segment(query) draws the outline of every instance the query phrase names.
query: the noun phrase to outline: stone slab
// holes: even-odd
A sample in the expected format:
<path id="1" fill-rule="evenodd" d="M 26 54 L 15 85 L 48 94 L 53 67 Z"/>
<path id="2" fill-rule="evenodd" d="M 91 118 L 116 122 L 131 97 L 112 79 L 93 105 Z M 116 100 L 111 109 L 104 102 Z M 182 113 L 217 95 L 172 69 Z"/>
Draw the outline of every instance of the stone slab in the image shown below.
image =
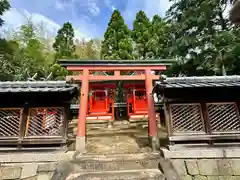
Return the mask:
<path id="1" fill-rule="evenodd" d="M 229 159 L 219 159 L 221 160 L 216 160 L 219 172 L 219 174 L 217 175 L 224 176 L 232 176 L 234 174 L 233 171 L 233 170 L 231 166 L 230 161 Z"/>
<path id="2" fill-rule="evenodd" d="M 193 177 L 193 180 L 207 180 L 207 177 L 205 176 L 197 175 Z"/>
<path id="3" fill-rule="evenodd" d="M 21 179 L 33 177 L 37 175 L 37 173 L 38 165 L 35 163 L 30 163 L 28 164 L 24 164 L 22 167 Z"/>
<path id="4" fill-rule="evenodd" d="M 160 154 L 158 152 L 152 153 L 135 153 L 119 154 L 115 154 L 99 155 L 93 154 L 95 155 L 87 154 L 79 154 L 79 155 L 76 153 L 77 154 L 74 160 L 81 161 L 107 161 L 105 162 L 114 161 L 121 161 L 138 160 L 151 159 L 160 158 Z"/>
<path id="5" fill-rule="evenodd" d="M 233 175 L 238 176 L 240 176 L 240 159 L 233 159 L 229 161 L 231 167 L 233 172 Z"/>
<path id="6" fill-rule="evenodd" d="M 219 175 L 218 180 L 237 180 L 235 176 L 220 176 Z"/>
<path id="7" fill-rule="evenodd" d="M 218 159 L 225 158 L 240 158 L 240 148 L 236 148 L 232 147 L 230 148 L 189 148 L 184 148 L 176 150 L 169 150 L 165 148 L 161 148 L 161 151 L 165 159 L 194 159 L 201 158 L 220 158 Z"/>
<path id="8" fill-rule="evenodd" d="M 188 175 L 186 168 L 185 161 L 181 159 L 175 159 L 170 161 L 172 162 L 174 168 L 175 168 L 179 176 L 183 176 Z"/>
<path id="9" fill-rule="evenodd" d="M 181 178 L 179 179 L 184 180 L 193 180 L 192 176 L 186 175 L 188 176 L 181 176 Z"/>
<path id="10" fill-rule="evenodd" d="M 195 160 L 189 159 L 191 160 L 187 160 L 185 161 L 188 174 L 193 175 L 199 175 L 199 171 L 198 167 L 197 160 Z"/>
<path id="11" fill-rule="evenodd" d="M 37 177 L 37 180 L 51 180 L 52 176 L 53 176 L 53 172 L 50 172 L 46 173 L 39 173 Z"/>
<path id="12" fill-rule="evenodd" d="M 71 174 L 65 179 L 68 180 L 102 180 L 100 179 L 115 180 L 123 179 L 132 180 L 136 179 L 147 180 L 152 180 L 156 179 L 160 180 L 164 180 L 165 178 L 161 172 L 157 169 L 150 169 L 152 170 L 147 169 L 145 170 L 140 170 L 122 171 L 111 171 L 86 173 Z"/>
<path id="13" fill-rule="evenodd" d="M 219 174 L 219 172 L 217 162 L 215 159 L 201 159 L 197 161 L 199 170 L 199 174 L 204 176 L 207 175 L 211 176 L 215 175 L 218 176 Z"/>
<path id="14" fill-rule="evenodd" d="M 219 177 L 217 176 L 207 176 L 207 180 L 219 180 Z"/>
<path id="15" fill-rule="evenodd" d="M 57 167 L 57 164 L 59 163 L 53 163 L 55 162 L 51 163 L 42 163 L 38 164 L 38 168 L 37 171 L 40 172 L 46 172 L 55 171 Z"/>
<path id="16" fill-rule="evenodd" d="M 0 167 L 0 179 L 3 180 L 9 180 L 16 179 L 20 179 L 21 175 L 22 169 L 21 167 L 12 167 L 6 166 L 8 167 Z"/>
<path id="17" fill-rule="evenodd" d="M 0 163 L 21 163 L 44 162 L 54 162 L 62 160 L 67 158 L 68 157 L 68 153 L 61 152 L 57 152 L 41 153 L 37 152 L 39 153 L 5 153 L 0 154 Z"/>
<path id="18" fill-rule="evenodd" d="M 20 179 L 23 180 L 38 180 L 37 177 L 38 179 L 37 174 L 36 176 Z"/>
<path id="19" fill-rule="evenodd" d="M 50 178 L 48 174 L 40 174 L 37 176 L 37 180 L 50 180 Z"/>

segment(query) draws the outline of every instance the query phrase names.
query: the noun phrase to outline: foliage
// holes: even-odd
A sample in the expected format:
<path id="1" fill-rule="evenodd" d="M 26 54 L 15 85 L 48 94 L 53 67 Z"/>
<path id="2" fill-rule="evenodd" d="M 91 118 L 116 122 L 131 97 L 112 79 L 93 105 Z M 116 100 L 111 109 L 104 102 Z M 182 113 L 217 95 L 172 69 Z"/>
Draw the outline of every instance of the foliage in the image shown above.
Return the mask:
<path id="1" fill-rule="evenodd" d="M 108 24 L 108 27 L 104 35 L 104 39 L 102 43 L 101 56 L 102 59 L 114 59 L 118 60 L 123 59 L 133 59 L 132 50 L 133 52 L 133 43 L 131 37 L 131 32 L 125 23 L 123 18 L 118 10 L 114 10 L 114 11 Z"/>
<path id="2" fill-rule="evenodd" d="M 136 18 L 133 23 L 133 27 L 132 36 L 133 40 L 135 43 L 135 51 L 137 54 L 137 59 L 145 59 L 147 58 L 149 53 L 148 44 L 149 41 L 151 36 L 150 31 L 151 24 L 147 16 L 144 11 L 140 10 L 136 15 Z"/>
<path id="3" fill-rule="evenodd" d="M 2 16 L 5 11 L 9 10 L 11 6 L 10 5 L 8 1 L 9 0 L 1 0 L 0 3 L 0 16 Z M 2 26 L 4 22 L 2 18 L 0 18 L 0 26 Z"/>
<path id="4" fill-rule="evenodd" d="M 89 59 L 96 60 L 100 59 L 99 48 L 100 50 L 100 45 L 97 39 L 92 39 L 88 41 L 83 40 L 81 41 L 76 40 L 78 41 L 75 42 L 76 46 L 76 50 L 75 53 L 77 57 L 77 58 L 82 59 L 88 60 Z"/>
<path id="5" fill-rule="evenodd" d="M 37 73 L 36 79 L 44 78 L 47 77 L 50 72 L 52 64 L 54 63 L 54 53 L 50 51 L 46 51 L 45 44 L 38 39 L 36 32 L 36 28 L 30 20 L 28 23 L 21 26 L 19 31 L 13 35 L 14 39 L 8 41 L 3 39 L 1 42 L 3 47 L 1 51 L 2 56 L 1 57 L 2 59 L 1 64 L 3 68 L 1 74 L 1 80 L 26 80 L 32 76 Z"/>
<path id="6" fill-rule="evenodd" d="M 8 41 L 4 39 L 0 39 L 0 55 L 1 53 L 0 60 L 0 64 L 1 68 L 0 73 L 0 79 L 3 80 L 13 80 L 14 78 L 14 76 L 13 75 L 18 73 L 19 71 L 20 65 L 19 61 L 13 61 L 16 60 L 17 51 L 19 50 L 19 46 L 18 46 L 17 42 L 11 41 L 8 42 Z"/>
<path id="7" fill-rule="evenodd" d="M 173 76 L 177 76 L 181 75 L 188 76 L 216 75 L 235 74 L 240 74 L 240 27 L 230 23 L 226 13 L 226 8 L 231 0 L 203 0 L 199 1 L 195 0 L 171 0 L 173 3 L 167 12 L 167 18 L 164 19 L 155 14 L 150 22 L 144 11 L 139 11 L 133 24 L 132 32 L 125 23 L 123 18 L 118 10 L 114 10 L 111 17 L 102 42 L 98 39 L 94 39 L 87 41 L 82 41 L 74 40 L 74 30 L 70 22 L 65 22 L 58 32 L 53 44 L 51 38 L 45 36 L 46 32 L 44 24 L 36 25 L 30 20 L 25 24 L 21 26 L 19 32 L 9 35 L 8 40 L 0 39 L 0 80 L 26 80 L 37 73 L 36 79 L 49 77 L 53 80 L 64 79 L 69 72 L 56 63 L 56 59 L 62 58 L 67 59 L 77 58 L 82 59 L 150 59 L 175 58 L 179 61 L 167 70 L 167 74 Z M 2 0 L 0 3 L 0 16 L 11 7 L 7 0 Z M 4 23 L 0 17 L 0 26 Z M 120 88 L 122 82 L 118 82 Z"/>
<path id="8" fill-rule="evenodd" d="M 235 34 L 236 27 L 229 22 L 228 17 L 224 17 L 225 10 L 230 1 L 226 0 L 221 1 L 217 0 L 204 0 L 200 1 L 182 0 L 176 0 L 167 12 L 168 19 L 172 25 L 172 35 L 171 44 L 169 49 L 171 54 L 179 60 L 179 63 L 174 66 L 175 70 L 174 71 L 175 74 L 196 75 L 200 75 L 213 74 L 217 75 L 229 73 L 233 70 L 233 61 L 239 60 L 234 57 L 233 52 L 239 42 L 239 37 Z"/>
<path id="9" fill-rule="evenodd" d="M 56 57 L 57 59 L 62 58 L 72 58 L 74 57 L 75 49 L 76 48 L 74 44 L 74 30 L 71 23 L 69 22 L 65 22 L 67 23 L 64 23 L 62 28 L 58 30 L 58 33 L 56 37 L 55 38 L 55 42 L 53 43 L 53 47 L 56 53 Z"/>
<path id="10" fill-rule="evenodd" d="M 168 56 L 168 52 L 169 36 L 170 25 L 163 19 L 158 15 L 154 15 L 152 20 L 151 22 L 150 31 L 149 29 L 150 38 L 147 44 L 148 48 L 148 58 L 161 59 L 165 58 Z"/>

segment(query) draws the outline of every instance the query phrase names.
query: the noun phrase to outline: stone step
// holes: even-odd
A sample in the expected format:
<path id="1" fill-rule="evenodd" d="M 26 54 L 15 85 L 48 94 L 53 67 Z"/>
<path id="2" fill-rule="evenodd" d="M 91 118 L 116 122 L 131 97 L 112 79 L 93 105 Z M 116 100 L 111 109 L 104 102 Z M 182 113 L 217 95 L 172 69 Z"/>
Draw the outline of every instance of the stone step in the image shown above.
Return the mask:
<path id="1" fill-rule="evenodd" d="M 82 171 L 91 172 L 109 171 L 128 170 L 133 170 L 140 169 L 138 170 L 151 169 L 157 169 L 159 165 L 159 161 L 160 157 L 159 153 L 138 153 L 136 154 L 125 154 L 93 155 L 82 155 L 78 157 L 78 156 L 73 160 L 71 162 L 73 165 L 73 171 L 76 172 L 84 172 Z"/>
<path id="2" fill-rule="evenodd" d="M 127 180 L 164 180 L 165 178 L 163 174 L 157 169 L 147 169 L 143 170 L 130 170 L 112 171 L 96 172 L 78 173 L 74 174 L 70 174 L 66 180 L 90 180 Z"/>

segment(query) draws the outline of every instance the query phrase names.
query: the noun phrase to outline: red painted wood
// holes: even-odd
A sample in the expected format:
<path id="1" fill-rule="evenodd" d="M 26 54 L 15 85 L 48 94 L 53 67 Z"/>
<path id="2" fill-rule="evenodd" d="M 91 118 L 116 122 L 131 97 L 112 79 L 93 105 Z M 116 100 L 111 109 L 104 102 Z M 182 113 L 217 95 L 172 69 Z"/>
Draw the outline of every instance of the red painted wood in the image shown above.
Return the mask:
<path id="1" fill-rule="evenodd" d="M 124 88 L 129 90 L 125 93 L 127 93 L 127 97 L 128 115 L 129 117 L 133 115 L 146 115 L 148 112 L 147 100 L 146 95 L 145 84 L 143 83 L 126 83 L 125 85 L 124 83 Z M 129 111 L 130 107 L 130 103 L 132 106 L 132 112 Z"/>
<path id="2" fill-rule="evenodd" d="M 86 69 L 88 69 L 92 71 L 113 71 L 120 70 L 127 71 L 125 70 L 131 71 L 135 71 L 140 70 L 138 71 L 143 71 L 147 69 L 152 70 L 165 70 L 167 69 L 165 65 L 155 65 L 150 66 L 129 66 L 125 67 L 121 66 L 123 67 L 115 66 L 100 66 L 96 67 L 88 66 L 67 66 L 67 70 L 74 71 L 80 71 Z"/>
<path id="3" fill-rule="evenodd" d="M 151 71 L 149 70 L 145 70 L 145 74 L 146 78 L 145 82 L 146 92 L 147 101 L 148 107 L 148 111 L 149 131 L 149 136 L 156 137 L 157 135 L 157 128 L 156 115 L 154 103 L 152 92 L 153 86 L 153 82 L 151 78 Z"/>
<path id="4" fill-rule="evenodd" d="M 116 85 L 114 84 L 105 84 L 91 83 L 90 86 L 92 93 L 89 98 L 90 111 L 88 112 L 88 116 L 111 116 L 113 119 L 114 117 L 114 106 L 113 108 L 114 102 L 114 94 L 116 87 Z M 110 104 L 112 104 L 112 112 L 110 112 Z"/>
<path id="5" fill-rule="evenodd" d="M 90 75 L 89 77 L 89 81 L 111 81 L 126 80 L 126 81 L 133 80 L 137 80 L 135 81 L 139 80 L 140 82 L 140 80 L 144 81 L 145 79 L 145 75 L 141 74 L 142 75 L 136 75 L 132 76 L 128 75 L 115 76 L 117 75 L 107 76 L 100 75 L 98 76 Z M 66 79 L 68 81 L 72 80 L 72 79 L 76 81 L 82 81 L 83 77 L 82 75 L 77 75 L 79 76 L 67 76 Z M 152 79 L 155 80 L 159 80 L 160 76 L 158 75 L 152 75 Z"/>
<path id="6" fill-rule="evenodd" d="M 81 85 L 80 103 L 79 112 L 78 123 L 78 127 L 77 136 L 85 136 L 86 134 L 86 119 L 88 104 L 88 97 L 89 87 L 89 83 L 88 79 L 89 71 L 88 69 L 84 69 L 83 74 L 83 79 Z"/>

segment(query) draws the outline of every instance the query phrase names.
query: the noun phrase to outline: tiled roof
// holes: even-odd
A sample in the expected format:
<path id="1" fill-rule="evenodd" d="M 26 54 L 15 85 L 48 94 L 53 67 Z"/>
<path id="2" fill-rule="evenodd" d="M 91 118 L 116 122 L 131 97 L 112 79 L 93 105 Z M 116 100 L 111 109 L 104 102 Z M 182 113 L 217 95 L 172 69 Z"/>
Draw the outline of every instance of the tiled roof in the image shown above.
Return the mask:
<path id="1" fill-rule="evenodd" d="M 68 92 L 72 91 L 73 92 L 78 90 L 78 87 L 79 86 L 70 84 L 64 81 L 9 81 L 5 82 L 0 82 L 0 93 L 13 92 Z"/>
<path id="2" fill-rule="evenodd" d="M 240 76 L 208 76 L 204 77 L 180 77 L 172 78 L 174 77 L 163 79 L 161 80 L 156 82 L 156 85 L 160 87 L 167 88 L 187 88 L 206 87 L 240 87 Z"/>
<path id="3" fill-rule="evenodd" d="M 93 67 L 106 66 L 115 66 L 122 67 L 129 66 L 127 67 L 134 66 L 150 66 L 169 65 L 173 65 L 171 64 L 177 61 L 174 59 L 166 59 L 148 60 L 79 60 L 75 59 L 71 60 L 62 59 L 57 62 L 62 66 L 64 67 L 69 66 L 82 66 L 80 67 L 89 66 Z"/>

